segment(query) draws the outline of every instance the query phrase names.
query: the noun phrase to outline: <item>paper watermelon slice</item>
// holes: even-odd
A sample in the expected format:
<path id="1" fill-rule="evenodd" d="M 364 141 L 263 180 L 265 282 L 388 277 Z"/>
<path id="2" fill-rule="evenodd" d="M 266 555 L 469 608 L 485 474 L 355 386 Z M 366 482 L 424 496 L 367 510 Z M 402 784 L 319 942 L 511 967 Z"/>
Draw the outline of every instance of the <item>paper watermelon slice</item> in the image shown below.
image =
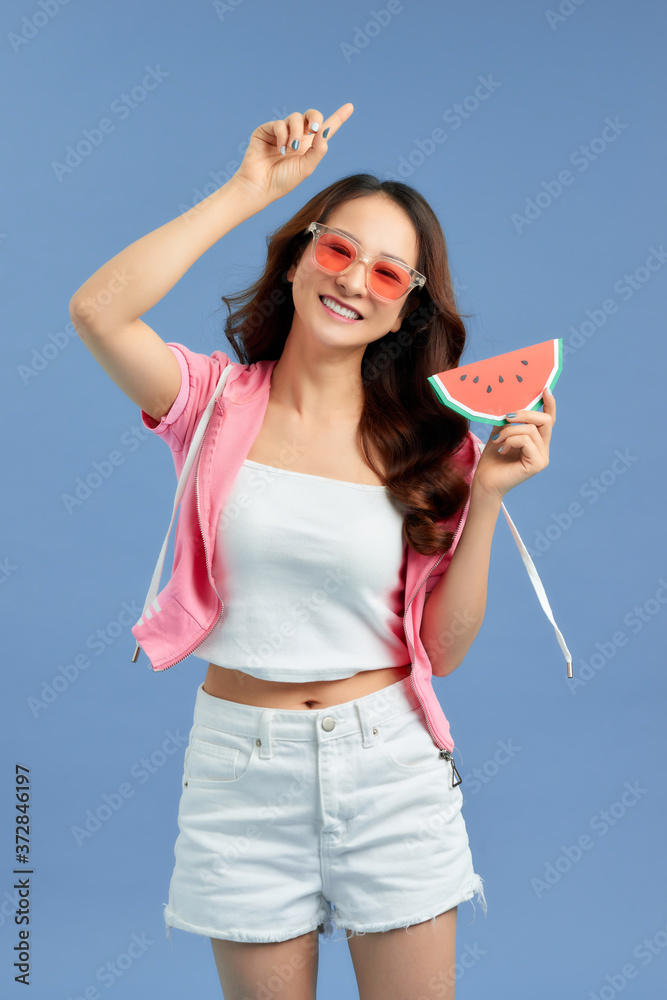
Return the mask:
<path id="1" fill-rule="evenodd" d="M 562 370 L 562 338 L 557 338 L 438 373 L 427 378 L 441 403 L 473 420 L 499 425 L 508 424 L 504 414 L 525 409 L 538 409 L 543 403 L 543 394 L 545 387 L 553 389 Z"/>

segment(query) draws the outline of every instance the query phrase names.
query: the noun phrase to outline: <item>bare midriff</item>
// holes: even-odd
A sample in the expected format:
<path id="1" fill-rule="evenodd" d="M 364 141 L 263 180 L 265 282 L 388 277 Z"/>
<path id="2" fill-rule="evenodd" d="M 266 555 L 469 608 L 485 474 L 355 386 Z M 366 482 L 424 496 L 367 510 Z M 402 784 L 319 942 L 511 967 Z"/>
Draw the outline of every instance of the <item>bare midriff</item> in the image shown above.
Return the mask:
<path id="1" fill-rule="evenodd" d="M 225 668 L 210 662 L 203 686 L 205 693 L 230 701 L 261 707 L 311 710 L 324 708 L 354 700 L 395 683 L 408 676 L 411 671 L 411 664 L 361 671 L 351 677 L 333 680 L 322 680 L 310 682 L 277 682 L 260 679 L 234 668 Z"/>

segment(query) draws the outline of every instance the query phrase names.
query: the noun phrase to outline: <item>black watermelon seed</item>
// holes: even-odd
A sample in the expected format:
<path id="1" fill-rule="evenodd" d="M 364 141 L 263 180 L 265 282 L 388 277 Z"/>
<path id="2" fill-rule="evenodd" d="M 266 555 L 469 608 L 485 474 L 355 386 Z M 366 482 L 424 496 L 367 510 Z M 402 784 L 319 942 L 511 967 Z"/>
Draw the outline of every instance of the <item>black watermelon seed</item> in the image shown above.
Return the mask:
<path id="1" fill-rule="evenodd" d="M 499 382 L 502 383 L 504 382 L 504 380 L 502 376 L 499 376 Z"/>
<path id="2" fill-rule="evenodd" d="M 491 392 L 492 390 L 491 386 L 489 385 L 488 384 L 486 392 Z"/>
<path id="3" fill-rule="evenodd" d="M 521 376 L 517 375 L 516 376 L 517 380 L 520 382 L 524 381 L 523 380 Z"/>
<path id="4" fill-rule="evenodd" d="M 475 376 L 473 380 L 474 383 L 477 383 L 479 380 L 479 376 Z"/>
<path id="5" fill-rule="evenodd" d="M 460 376 L 460 380 L 462 381 L 466 379 L 467 375 L 468 374 L 464 374 Z"/>
<path id="6" fill-rule="evenodd" d="M 529 361 L 523 360 L 520 362 L 525 365 L 527 365 Z"/>

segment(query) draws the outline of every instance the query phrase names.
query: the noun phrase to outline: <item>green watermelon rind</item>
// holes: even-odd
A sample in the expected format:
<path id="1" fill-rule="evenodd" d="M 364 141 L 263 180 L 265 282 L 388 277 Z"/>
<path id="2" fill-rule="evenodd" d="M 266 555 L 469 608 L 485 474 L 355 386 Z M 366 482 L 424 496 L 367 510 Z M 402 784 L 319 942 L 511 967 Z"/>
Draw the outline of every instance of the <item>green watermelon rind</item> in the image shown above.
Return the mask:
<path id="1" fill-rule="evenodd" d="M 437 397 L 442 404 L 471 420 L 488 423 L 498 426 L 509 424 L 507 420 L 491 414 L 474 411 L 453 401 L 440 381 L 437 375 L 428 377 L 429 382 Z M 563 355 L 562 338 L 554 338 L 555 342 L 554 356 L 555 356 L 553 369 L 545 386 L 552 390 L 558 380 L 563 368 Z M 544 404 L 543 395 L 541 394 L 527 406 L 520 408 L 527 410 L 537 410 Z"/>

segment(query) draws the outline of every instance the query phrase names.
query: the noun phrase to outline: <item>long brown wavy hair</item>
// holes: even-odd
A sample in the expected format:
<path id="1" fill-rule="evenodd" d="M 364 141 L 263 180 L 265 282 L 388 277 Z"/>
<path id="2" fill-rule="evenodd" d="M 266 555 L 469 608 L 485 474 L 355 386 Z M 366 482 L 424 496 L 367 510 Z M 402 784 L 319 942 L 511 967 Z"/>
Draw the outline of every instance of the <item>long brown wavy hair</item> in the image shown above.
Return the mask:
<path id="1" fill-rule="evenodd" d="M 404 513 L 404 537 L 415 550 L 425 556 L 449 550 L 455 533 L 439 523 L 461 511 L 469 495 L 463 471 L 472 461 L 472 450 L 465 445 L 470 420 L 440 403 L 426 378 L 431 375 L 457 366 L 465 346 L 466 330 L 456 304 L 443 231 L 433 210 L 417 190 L 399 181 L 382 181 L 367 172 L 343 177 L 312 197 L 294 216 L 267 236 L 267 258 L 263 272 L 256 282 L 236 295 L 220 297 L 230 311 L 223 330 L 241 363 L 280 359 L 295 314 L 291 284 L 286 275 L 292 263 L 297 263 L 314 236 L 303 233 L 312 221 L 325 223 L 336 206 L 355 198 L 380 192 L 405 210 L 414 225 L 418 242 L 417 270 L 427 276 L 425 287 L 412 289 L 401 312 L 402 327 L 367 345 L 362 361 L 361 373 L 364 401 L 357 434 L 363 456 Z M 387 474 L 372 460 L 373 453 L 378 456 Z"/>

